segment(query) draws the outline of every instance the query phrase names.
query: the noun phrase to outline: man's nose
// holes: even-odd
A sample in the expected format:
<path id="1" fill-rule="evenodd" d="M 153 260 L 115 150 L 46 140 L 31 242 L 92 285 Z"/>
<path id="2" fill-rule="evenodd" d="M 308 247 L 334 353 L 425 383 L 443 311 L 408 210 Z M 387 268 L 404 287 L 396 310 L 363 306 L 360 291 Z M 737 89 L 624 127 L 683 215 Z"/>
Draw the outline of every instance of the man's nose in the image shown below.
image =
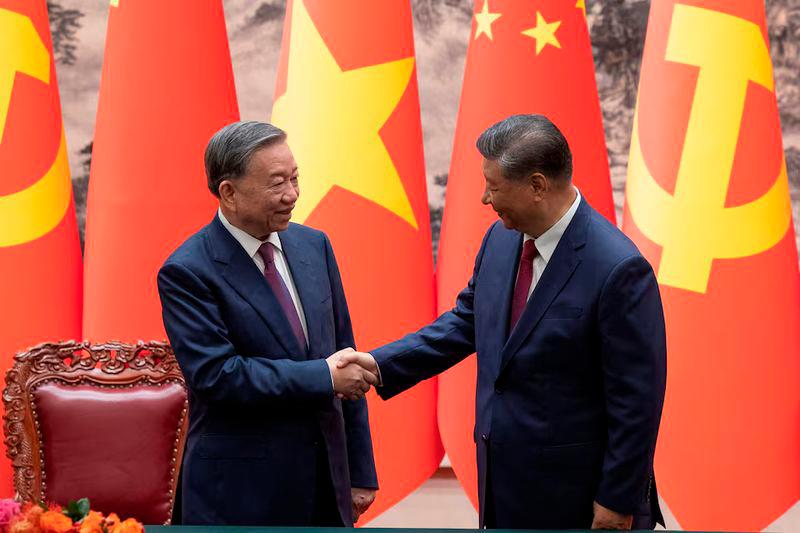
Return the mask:
<path id="1" fill-rule="evenodd" d="M 488 190 L 485 190 L 482 195 L 481 200 L 481 202 L 485 205 L 489 205 L 491 202 L 491 198 L 490 194 Z"/>
<path id="2" fill-rule="evenodd" d="M 299 195 L 299 189 L 296 187 L 291 185 L 288 189 L 284 194 L 283 199 L 285 203 L 294 203 L 298 199 Z"/>

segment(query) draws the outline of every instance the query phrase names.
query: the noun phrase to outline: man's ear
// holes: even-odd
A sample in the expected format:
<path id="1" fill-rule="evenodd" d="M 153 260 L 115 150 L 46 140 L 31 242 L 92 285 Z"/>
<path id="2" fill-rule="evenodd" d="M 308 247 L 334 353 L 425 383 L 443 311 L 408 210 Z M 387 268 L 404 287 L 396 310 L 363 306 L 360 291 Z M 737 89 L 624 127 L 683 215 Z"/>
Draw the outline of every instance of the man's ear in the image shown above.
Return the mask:
<path id="1" fill-rule="evenodd" d="M 223 180 L 218 187 L 218 191 L 221 204 L 229 210 L 235 211 L 235 196 L 236 192 L 233 183 L 229 180 Z"/>
<path id="2" fill-rule="evenodd" d="M 545 176 L 542 173 L 536 172 L 528 176 L 526 179 L 531 190 L 537 198 L 543 197 L 545 193 L 549 190 L 551 185 Z"/>

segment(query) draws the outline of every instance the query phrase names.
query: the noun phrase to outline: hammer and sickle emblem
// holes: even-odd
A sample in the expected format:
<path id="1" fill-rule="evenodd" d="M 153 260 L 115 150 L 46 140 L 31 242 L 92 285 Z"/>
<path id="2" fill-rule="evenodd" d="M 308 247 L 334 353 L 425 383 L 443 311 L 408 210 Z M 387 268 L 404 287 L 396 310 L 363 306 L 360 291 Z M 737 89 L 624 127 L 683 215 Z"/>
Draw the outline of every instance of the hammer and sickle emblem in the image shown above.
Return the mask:
<path id="1" fill-rule="evenodd" d="M 0 196 L 0 247 L 20 245 L 37 239 L 48 233 L 59 224 L 68 209 L 71 198 L 71 187 L 65 137 L 62 126 L 60 144 L 53 163 L 44 175 L 27 188 L 8 195 Z M 30 18 L 15 12 L 0 8 L 0 143 L 3 138 L 10 105 L 15 78 L 18 72 L 32 77 L 46 84 L 50 84 L 50 54 L 37 32 Z"/>
<path id="2" fill-rule="evenodd" d="M 753 22 L 721 12 L 676 3 L 667 43 L 666 60 L 699 67 L 695 91 L 673 195 L 661 188 L 650 173 L 643 156 L 638 133 L 638 104 L 634 120 L 626 194 L 631 215 L 637 227 L 652 241 L 663 247 L 657 280 L 662 284 L 700 293 L 706 293 L 713 260 L 739 258 L 755 255 L 772 248 L 783 238 L 791 223 L 791 208 L 785 159 L 773 184 L 763 196 L 747 204 L 731 207 L 725 205 L 744 109 L 748 83 L 752 82 L 774 92 L 771 62 L 766 43 L 758 26 Z"/>

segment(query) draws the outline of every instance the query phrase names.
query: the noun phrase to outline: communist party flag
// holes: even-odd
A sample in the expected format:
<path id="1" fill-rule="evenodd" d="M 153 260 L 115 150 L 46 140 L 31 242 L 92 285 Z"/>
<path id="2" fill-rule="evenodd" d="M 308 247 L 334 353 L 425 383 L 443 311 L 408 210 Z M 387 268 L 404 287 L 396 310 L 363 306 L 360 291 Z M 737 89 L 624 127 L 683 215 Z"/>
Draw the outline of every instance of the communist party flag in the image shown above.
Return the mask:
<path id="1" fill-rule="evenodd" d="M 222 4 L 221 0 L 198 0 L 192 3 L 155 0 L 113 0 L 110 8 L 89 185 L 85 253 L 85 282 L 84 337 L 94 340 L 156 340 L 165 339 L 156 284 L 157 270 L 169 254 L 189 235 L 211 220 L 217 204 L 205 185 L 204 152 L 208 140 L 221 127 L 239 118 Z"/>
<path id="2" fill-rule="evenodd" d="M 80 338 L 81 294 L 81 254 L 71 186 L 65 139 L 47 9 L 45 0 L 0 0 L 0 293 L 3 297 L 3 309 L 0 313 L 0 371 L 4 377 L 15 353 L 42 342 Z M 11 466 L 4 454 L 0 464 L 0 496 L 9 497 L 13 495 Z"/>
<path id="3" fill-rule="evenodd" d="M 341 270 L 358 348 L 371 349 L 395 339 L 431 321 L 435 309 L 430 236 L 410 3 L 406 0 L 362 1 L 294 0 L 288 1 L 272 122 L 286 131 L 301 174 L 300 195 L 292 220 L 324 230 L 330 237 Z M 360 523 L 365 523 L 415 489 L 435 471 L 443 457 L 435 420 L 436 382 L 429 380 L 387 403 L 369 393 L 370 419 L 380 487 L 376 501 Z"/>
<path id="4" fill-rule="evenodd" d="M 582 195 L 611 221 L 615 219 L 602 121 L 583 1 L 565 0 L 538 2 L 531 0 L 477 0 L 467 57 L 443 218 L 437 270 L 439 312 L 448 311 L 454 304 L 456 296 L 466 285 L 473 271 L 474 259 L 486 230 L 497 218 L 495 212 L 480 203 L 485 184 L 482 172 L 482 157 L 474 146 L 478 136 L 489 126 L 513 114 L 526 113 L 543 114 L 555 123 L 569 141 L 574 161 L 574 180 Z M 476 372 L 476 359 L 472 356 L 439 377 L 438 420 L 442 441 L 455 472 L 473 503 L 477 507 L 477 469 L 473 436 Z"/>
<path id="5" fill-rule="evenodd" d="M 653 265 L 659 281 L 667 322 L 668 367 L 667 394 L 656 456 L 656 469 L 660 491 L 681 527 L 695 530 L 761 530 L 775 521 L 800 499 L 800 281 L 787 177 L 768 42 L 763 1 L 685 0 L 652 0 L 631 143 L 623 227 Z"/>

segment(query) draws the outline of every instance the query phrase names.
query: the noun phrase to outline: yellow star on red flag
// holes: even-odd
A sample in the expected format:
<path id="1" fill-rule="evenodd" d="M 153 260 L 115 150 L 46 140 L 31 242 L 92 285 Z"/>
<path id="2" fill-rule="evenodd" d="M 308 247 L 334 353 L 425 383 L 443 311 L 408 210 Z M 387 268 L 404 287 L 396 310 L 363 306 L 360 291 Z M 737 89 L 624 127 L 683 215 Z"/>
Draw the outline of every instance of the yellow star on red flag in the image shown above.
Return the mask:
<path id="1" fill-rule="evenodd" d="M 414 57 L 407 58 L 345 71 L 340 68 L 316 27 L 302 1 L 295 1 L 293 7 L 286 92 L 275 101 L 272 118 L 273 123 L 287 131 L 290 144 L 304 179 L 301 184 L 301 194 L 294 211 L 294 219 L 302 224 L 335 185 L 380 205 L 403 219 L 416 229 L 417 222 L 399 174 L 380 136 L 380 130 L 392 114 L 405 91 L 414 69 Z"/>
<path id="2" fill-rule="evenodd" d="M 522 34 L 532 38 L 536 40 L 536 53 L 538 56 L 545 46 L 550 45 L 560 49 L 561 47 L 560 43 L 555 35 L 557 30 L 561 24 L 561 20 L 549 23 L 545 20 L 541 13 L 537 11 L 537 22 L 535 27 L 523 31 Z"/>
<path id="3" fill-rule="evenodd" d="M 476 27 L 474 39 L 478 39 L 479 36 L 486 35 L 491 41 L 493 38 L 492 29 L 492 25 L 497 19 L 501 17 L 501 13 L 492 13 L 489 9 L 488 0 L 484 0 L 483 6 L 480 12 L 474 13 L 474 17 L 476 22 Z"/>

